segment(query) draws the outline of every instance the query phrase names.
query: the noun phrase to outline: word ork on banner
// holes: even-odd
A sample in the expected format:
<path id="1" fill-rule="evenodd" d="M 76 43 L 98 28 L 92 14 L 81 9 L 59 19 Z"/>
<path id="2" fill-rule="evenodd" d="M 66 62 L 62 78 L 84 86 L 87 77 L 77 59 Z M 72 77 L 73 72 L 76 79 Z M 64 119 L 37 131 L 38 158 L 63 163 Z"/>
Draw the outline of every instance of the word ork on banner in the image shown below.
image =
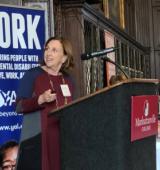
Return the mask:
<path id="1" fill-rule="evenodd" d="M 25 49 L 31 49 L 35 48 L 37 49 L 41 49 L 41 47 L 37 32 L 37 28 L 40 21 L 40 15 L 35 15 L 27 14 L 24 16 L 23 14 L 17 13 L 11 13 L 11 15 L 6 11 L 0 11 L 0 33 L 1 37 L 0 42 L 0 46 L 3 48 L 11 48 L 9 47 L 16 49 L 20 48 Z M 25 35 L 26 33 L 26 37 Z"/>

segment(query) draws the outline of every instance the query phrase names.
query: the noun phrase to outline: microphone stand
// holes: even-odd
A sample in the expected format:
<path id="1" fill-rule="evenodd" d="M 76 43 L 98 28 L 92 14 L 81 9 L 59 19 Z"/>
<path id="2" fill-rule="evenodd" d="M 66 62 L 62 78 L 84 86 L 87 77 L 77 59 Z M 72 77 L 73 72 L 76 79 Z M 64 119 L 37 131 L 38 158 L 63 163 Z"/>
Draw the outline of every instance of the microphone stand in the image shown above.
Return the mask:
<path id="1" fill-rule="evenodd" d="M 103 60 L 111 63 L 118 67 L 120 69 L 127 79 L 129 79 L 129 77 L 125 71 L 121 68 L 121 66 L 107 57 L 102 57 Z"/>

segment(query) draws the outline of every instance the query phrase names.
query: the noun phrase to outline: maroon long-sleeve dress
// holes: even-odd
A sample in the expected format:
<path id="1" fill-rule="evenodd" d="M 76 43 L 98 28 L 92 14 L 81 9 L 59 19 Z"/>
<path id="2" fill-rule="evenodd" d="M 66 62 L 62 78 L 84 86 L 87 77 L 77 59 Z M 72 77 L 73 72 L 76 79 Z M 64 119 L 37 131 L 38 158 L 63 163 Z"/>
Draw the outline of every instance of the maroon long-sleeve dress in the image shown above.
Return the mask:
<path id="1" fill-rule="evenodd" d="M 21 82 L 19 91 L 17 95 L 17 108 L 18 112 L 28 113 L 33 112 L 39 110 L 41 115 L 41 119 L 42 139 L 42 170 L 60 170 L 60 154 L 59 123 L 59 119 L 56 117 L 52 116 L 48 116 L 48 113 L 53 110 L 63 105 L 67 102 L 68 103 L 72 101 L 73 86 L 72 83 L 71 79 L 66 75 L 58 75 L 56 76 L 50 75 L 46 72 L 40 67 L 29 70 L 24 77 Z M 56 93 L 58 99 L 50 103 L 46 103 L 39 106 L 37 100 L 38 100 L 38 96 L 48 89 L 50 89 Z M 68 97 L 64 97 L 60 86 L 60 85 L 64 84 L 68 85 L 71 94 L 72 95 Z M 37 122 L 32 122 L 35 123 Z"/>

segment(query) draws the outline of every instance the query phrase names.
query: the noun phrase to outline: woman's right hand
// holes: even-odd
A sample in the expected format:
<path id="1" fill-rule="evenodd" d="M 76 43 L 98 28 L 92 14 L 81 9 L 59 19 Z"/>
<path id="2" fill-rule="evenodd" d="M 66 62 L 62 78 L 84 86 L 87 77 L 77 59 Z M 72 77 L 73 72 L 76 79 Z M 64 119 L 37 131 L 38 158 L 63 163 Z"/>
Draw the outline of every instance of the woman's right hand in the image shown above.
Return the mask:
<path id="1" fill-rule="evenodd" d="M 44 103 L 48 103 L 53 101 L 56 100 L 56 93 L 52 93 L 51 89 L 49 89 L 47 90 L 39 96 L 38 100 L 38 104 L 40 105 Z"/>

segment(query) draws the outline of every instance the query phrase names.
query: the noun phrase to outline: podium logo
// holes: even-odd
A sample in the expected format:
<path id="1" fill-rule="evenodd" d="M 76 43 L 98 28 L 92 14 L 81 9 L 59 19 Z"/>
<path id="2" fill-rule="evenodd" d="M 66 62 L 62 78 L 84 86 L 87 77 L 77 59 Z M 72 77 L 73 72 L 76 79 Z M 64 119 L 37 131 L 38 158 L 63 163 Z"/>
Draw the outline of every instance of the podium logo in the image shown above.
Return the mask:
<path id="1" fill-rule="evenodd" d="M 148 100 L 145 100 L 144 105 L 144 114 L 146 118 L 149 114 L 149 104 Z"/>
<path id="2" fill-rule="evenodd" d="M 4 91 L 0 90 L 0 107 L 7 106 L 11 106 L 16 100 L 16 95 L 15 91 L 8 91 L 5 93 Z"/>

